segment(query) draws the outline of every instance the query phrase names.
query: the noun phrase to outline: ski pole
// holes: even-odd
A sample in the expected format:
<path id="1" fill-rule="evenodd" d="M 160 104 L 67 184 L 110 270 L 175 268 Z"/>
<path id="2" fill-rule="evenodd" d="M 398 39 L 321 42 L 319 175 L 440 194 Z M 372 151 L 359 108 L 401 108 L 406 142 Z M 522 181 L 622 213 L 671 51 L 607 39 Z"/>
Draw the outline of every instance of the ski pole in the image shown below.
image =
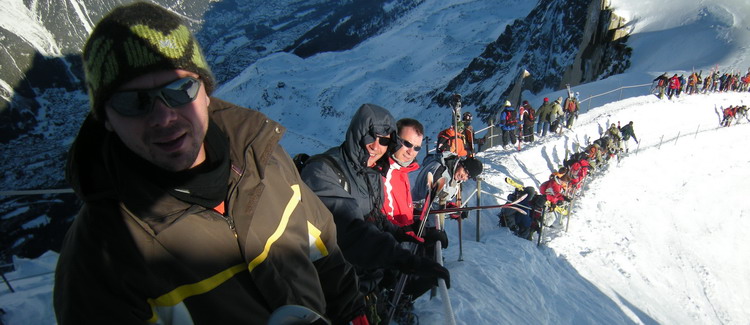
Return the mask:
<path id="1" fill-rule="evenodd" d="M 394 315 L 409 276 L 409 275 L 402 272 L 394 289 L 394 294 L 389 305 L 385 308 L 389 308 L 385 318 L 383 324 L 389 324 Z M 422 237 L 424 232 L 424 228 L 427 222 L 426 218 L 429 214 L 431 206 L 432 191 L 428 191 L 424 203 L 422 210 L 419 217 L 420 222 L 420 226 L 417 232 L 417 236 Z M 408 243 L 411 245 L 409 249 L 411 254 L 415 254 L 418 247 L 416 243 Z"/>
<path id="2" fill-rule="evenodd" d="M 459 247 L 459 252 L 458 261 L 463 261 L 463 257 L 462 232 L 462 219 L 464 218 L 459 217 L 458 220 L 458 225 Z M 461 205 L 462 189 L 462 184 L 458 183 L 458 190 L 457 195 L 456 202 L 460 207 Z"/>

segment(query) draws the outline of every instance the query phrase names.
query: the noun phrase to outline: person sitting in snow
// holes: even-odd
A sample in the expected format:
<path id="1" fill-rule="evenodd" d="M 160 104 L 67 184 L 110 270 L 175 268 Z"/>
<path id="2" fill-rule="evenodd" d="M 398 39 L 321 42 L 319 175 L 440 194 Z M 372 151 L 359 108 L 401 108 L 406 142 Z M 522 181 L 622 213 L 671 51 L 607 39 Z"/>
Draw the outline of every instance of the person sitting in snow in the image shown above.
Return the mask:
<path id="1" fill-rule="evenodd" d="M 575 154 L 570 160 L 569 166 L 568 173 L 570 180 L 569 185 L 570 183 L 571 190 L 579 191 L 583 181 L 588 174 L 589 169 L 590 165 L 588 161 L 585 157 L 585 153 L 580 153 L 581 155 Z"/>
<path id="2" fill-rule="evenodd" d="M 723 118 L 721 124 L 721 126 L 727 127 L 731 125 L 731 123 L 736 111 L 734 106 L 729 106 L 723 110 Z"/>
<path id="3" fill-rule="evenodd" d="M 564 194 L 567 190 L 567 184 L 564 179 L 567 170 L 563 170 L 551 174 L 549 180 L 548 180 L 540 185 L 540 195 L 544 195 L 548 203 L 549 201 L 549 211 L 553 211 L 557 206 L 570 201 L 570 198 Z M 551 218 L 544 221 L 549 225 L 553 225 L 556 221 Z"/>
<path id="4" fill-rule="evenodd" d="M 565 180 L 565 175 L 568 171 L 563 167 L 560 172 L 556 172 L 551 174 L 548 181 L 545 182 L 540 185 L 540 194 L 545 195 L 547 200 L 550 204 L 550 207 L 553 208 L 558 205 L 571 200 L 564 194 L 567 190 L 567 183 Z"/>
<path id="5" fill-rule="evenodd" d="M 603 151 L 598 143 L 594 143 L 586 148 L 587 160 L 589 162 L 591 169 L 595 169 L 599 167 L 604 162 L 603 155 Z"/>
<path id="6" fill-rule="evenodd" d="M 513 208 L 502 208 L 498 214 L 499 222 L 499 226 L 509 228 L 514 235 L 531 241 L 531 236 L 534 231 L 538 230 L 538 220 L 540 217 L 541 210 L 535 213 L 533 208 L 535 204 L 537 195 L 536 191 L 534 187 L 529 186 L 522 189 L 517 189 L 507 197 L 507 201 L 514 201 L 525 194 L 527 196 L 519 203 L 519 207 L 523 212 Z"/>

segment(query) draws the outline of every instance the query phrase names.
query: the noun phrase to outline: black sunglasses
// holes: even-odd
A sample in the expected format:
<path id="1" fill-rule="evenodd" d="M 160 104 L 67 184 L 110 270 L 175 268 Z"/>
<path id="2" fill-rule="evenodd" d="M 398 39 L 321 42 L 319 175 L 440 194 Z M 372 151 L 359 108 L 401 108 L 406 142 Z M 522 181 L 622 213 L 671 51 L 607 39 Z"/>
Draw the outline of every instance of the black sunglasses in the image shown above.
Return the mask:
<path id="1" fill-rule="evenodd" d="M 423 148 L 420 146 L 416 146 L 410 142 L 402 139 L 401 141 L 403 145 L 407 148 L 413 148 L 413 150 L 417 152 L 421 150 Z"/>
<path id="2" fill-rule="evenodd" d="M 128 117 L 133 117 L 144 116 L 152 111 L 155 100 L 159 99 L 169 107 L 174 108 L 190 103 L 196 99 L 201 84 L 198 79 L 190 77 L 185 77 L 174 81 L 164 86 L 146 90 L 132 90 L 116 92 L 111 96 L 107 104 L 120 115 Z"/>
<path id="3" fill-rule="evenodd" d="M 378 142 L 381 146 L 388 146 L 392 143 L 390 138 L 386 138 L 381 136 L 377 136 Z"/>

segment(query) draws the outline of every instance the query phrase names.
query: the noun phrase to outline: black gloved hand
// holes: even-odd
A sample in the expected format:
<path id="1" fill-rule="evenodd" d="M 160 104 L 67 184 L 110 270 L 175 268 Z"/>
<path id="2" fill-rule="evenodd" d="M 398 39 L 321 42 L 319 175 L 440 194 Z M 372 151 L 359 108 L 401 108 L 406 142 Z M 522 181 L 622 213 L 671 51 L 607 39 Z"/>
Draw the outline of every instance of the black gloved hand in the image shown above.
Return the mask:
<path id="1" fill-rule="evenodd" d="M 421 256 L 413 255 L 408 260 L 398 265 L 400 271 L 407 274 L 412 274 L 428 278 L 434 278 L 435 282 L 434 282 L 437 286 L 437 279 L 441 278 L 445 280 L 447 288 L 450 288 L 450 273 L 445 267 L 431 260 Z"/>
<path id="2" fill-rule="evenodd" d="M 410 226 L 404 226 L 397 229 L 394 233 L 394 237 L 397 241 L 402 242 L 406 242 L 423 243 L 426 241 L 419 237 Z"/>
<path id="3" fill-rule="evenodd" d="M 449 243 L 446 232 L 436 228 L 430 227 L 425 227 L 423 236 L 426 244 L 431 244 L 440 241 L 442 248 L 447 248 Z"/>

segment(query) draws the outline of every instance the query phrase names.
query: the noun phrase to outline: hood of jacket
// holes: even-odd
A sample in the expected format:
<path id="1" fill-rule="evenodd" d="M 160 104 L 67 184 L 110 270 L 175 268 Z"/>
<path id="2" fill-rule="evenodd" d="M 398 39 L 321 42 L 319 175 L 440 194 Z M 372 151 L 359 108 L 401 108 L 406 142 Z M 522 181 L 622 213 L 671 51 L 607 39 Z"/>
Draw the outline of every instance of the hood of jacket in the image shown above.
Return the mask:
<path id="1" fill-rule="evenodd" d="M 366 165 L 369 158 L 369 153 L 365 146 L 377 140 L 377 136 L 385 136 L 390 135 L 392 139 L 396 136 L 396 129 L 395 120 L 391 114 L 384 108 L 380 106 L 372 104 L 363 104 L 354 115 L 348 128 L 345 139 L 341 146 L 342 153 L 349 165 L 357 172 L 367 167 Z"/>

